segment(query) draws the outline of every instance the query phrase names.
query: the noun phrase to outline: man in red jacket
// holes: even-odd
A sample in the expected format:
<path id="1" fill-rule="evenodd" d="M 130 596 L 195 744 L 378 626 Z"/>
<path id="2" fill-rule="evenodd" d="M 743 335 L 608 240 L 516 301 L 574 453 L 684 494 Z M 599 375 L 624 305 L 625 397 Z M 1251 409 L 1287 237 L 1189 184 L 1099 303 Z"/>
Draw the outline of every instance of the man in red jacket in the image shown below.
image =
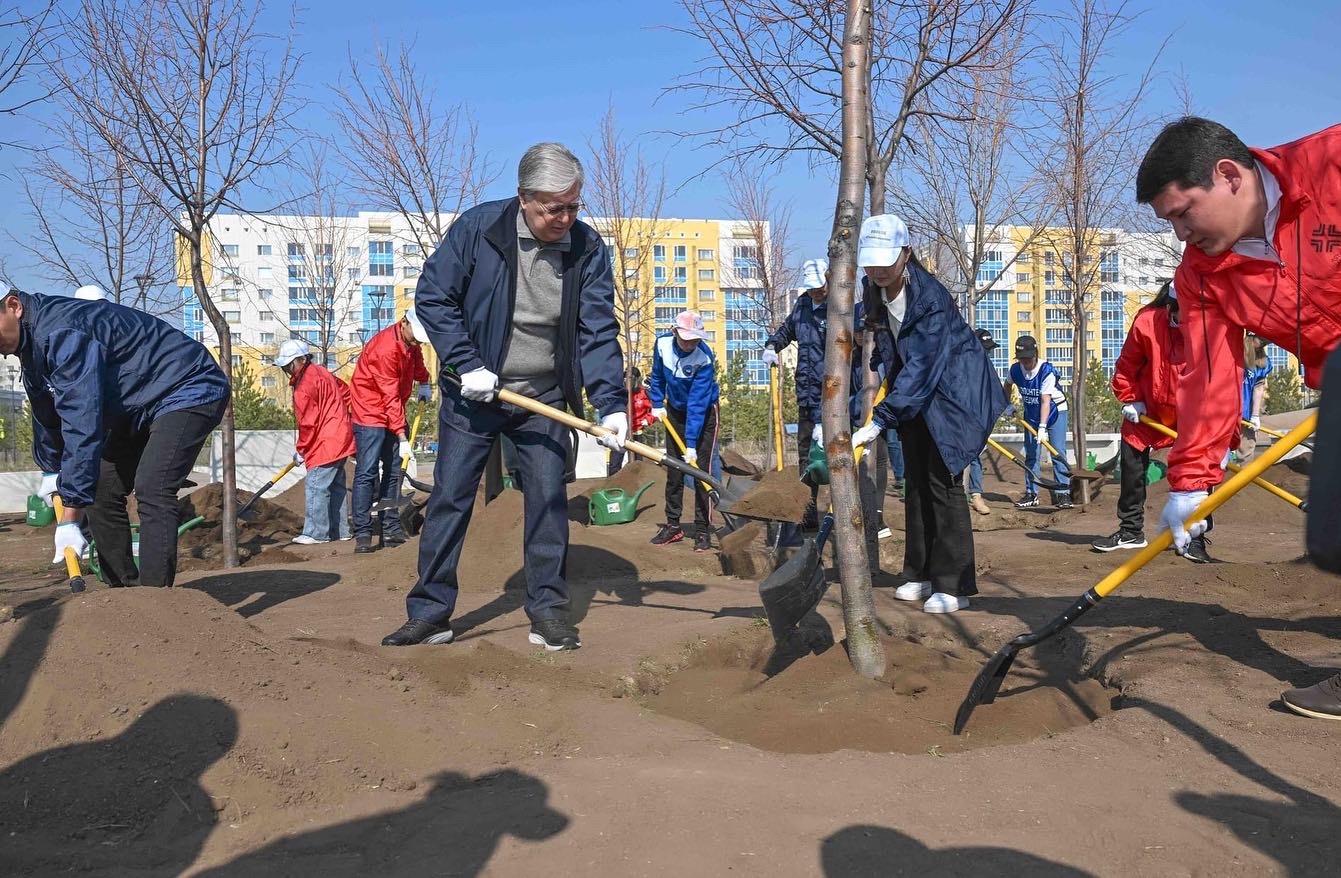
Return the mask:
<path id="1" fill-rule="evenodd" d="M 288 340 L 282 343 L 274 362 L 289 378 L 297 427 L 297 438 L 294 462 L 306 467 L 305 490 L 305 522 L 303 532 L 292 540 L 296 544 L 309 545 L 351 539 L 347 500 L 346 461 L 355 451 L 348 389 L 345 383 L 321 365 L 313 363 L 308 343 L 300 340 Z"/>
<path id="2" fill-rule="evenodd" d="M 375 500 L 395 498 L 400 488 L 400 461 L 413 455 L 408 438 L 405 407 L 417 380 L 420 400 L 431 399 L 430 379 L 419 347 L 429 339 L 412 306 L 402 319 L 373 336 L 362 350 L 351 381 L 351 402 L 356 453 L 353 493 L 353 524 L 356 553 L 373 552 L 371 508 Z M 384 545 L 393 546 L 406 542 L 406 537 L 397 515 L 383 511 L 379 513 Z"/>
<path id="3" fill-rule="evenodd" d="M 1304 366 L 1307 385 L 1317 388 L 1324 359 L 1341 342 L 1341 126 L 1335 126 L 1282 146 L 1251 150 L 1223 124 L 1189 116 L 1168 125 L 1157 137 L 1141 162 L 1136 181 L 1137 201 L 1151 206 L 1158 217 L 1168 220 L 1186 248 L 1175 277 L 1186 356 L 1176 392 L 1180 432 L 1169 456 L 1170 493 L 1160 524 L 1171 529 L 1180 552 L 1205 525 L 1199 521 L 1187 532 L 1182 524 L 1223 476 L 1226 454 L 1238 442 L 1243 336 L 1245 329 L 1296 354 Z M 1341 674 L 1312 687 L 1287 691 L 1281 698 L 1289 709 L 1310 716 L 1341 720 Z"/>

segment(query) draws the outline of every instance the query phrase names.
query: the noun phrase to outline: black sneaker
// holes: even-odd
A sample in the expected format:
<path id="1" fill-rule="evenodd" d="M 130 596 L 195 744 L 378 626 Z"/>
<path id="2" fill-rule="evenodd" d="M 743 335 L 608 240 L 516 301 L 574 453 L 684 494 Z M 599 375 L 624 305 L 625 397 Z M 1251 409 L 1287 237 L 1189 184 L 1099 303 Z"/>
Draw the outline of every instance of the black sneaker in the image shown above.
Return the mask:
<path id="1" fill-rule="evenodd" d="M 694 545 L 694 551 L 700 553 L 712 552 L 711 536 L 708 530 L 704 529 L 697 534 Z"/>
<path id="2" fill-rule="evenodd" d="M 1209 556 L 1207 549 L 1209 539 L 1204 536 L 1191 538 L 1190 543 L 1185 551 L 1182 556 L 1195 563 L 1213 563 L 1214 559 Z"/>
<path id="3" fill-rule="evenodd" d="M 581 642 L 576 628 L 562 621 L 555 619 L 536 621 L 532 623 L 528 639 L 531 644 L 543 646 L 546 651 L 556 651 L 577 649 L 581 647 Z"/>
<path id="4" fill-rule="evenodd" d="M 1019 501 L 1014 504 L 1015 508 L 1034 508 L 1040 506 L 1040 502 L 1038 496 L 1032 493 L 1028 493 Z"/>
<path id="5" fill-rule="evenodd" d="M 665 545 L 683 540 L 684 536 L 684 532 L 681 526 L 669 524 L 663 524 L 651 540 L 651 544 L 656 545 Z"/>
<path id="6" fill-rule="evenodd" d="M 373 552 L 374 548 L 371 541 L 371 537 L 367 536 L 358 536 L 355 540 L 355 545 L 354 552 L 357 554 L 365 554 Z"/>
<path id="7" fill-rule="evenodd" d="M 403 534 L 397 533 L 384 535 L 383 540 L 383 545 L 388 548 L 398 546 L 404 544 L 409 539 Z"/>
<path id="8" fill-rule="evenodd" d="M 1109 536 L 1096 540 L 1091 544 L 1093 549 L 1100 552 L 1109 552 L 1120 549 L 1138 549 L 1146 547 L 1148 543 L 1142 534 L 1133 534 L 1120 530 Z"/>
<path id="9" fill-rule="evenodd" d="M 1071 509 L 1074 505 L 1072 501 L 1070 493 L 1057 493 L 1054 505 L 1056 509 Z"/>
<path id="10" fill-rule="evenodd" d="M 383 646 L 403 646 L 423 644 L 449 644 L 455 636 L 449 625 L 441 626 L 419 619 L 410 619 L 394 632 L 383 638 L 381 642 Z"/>

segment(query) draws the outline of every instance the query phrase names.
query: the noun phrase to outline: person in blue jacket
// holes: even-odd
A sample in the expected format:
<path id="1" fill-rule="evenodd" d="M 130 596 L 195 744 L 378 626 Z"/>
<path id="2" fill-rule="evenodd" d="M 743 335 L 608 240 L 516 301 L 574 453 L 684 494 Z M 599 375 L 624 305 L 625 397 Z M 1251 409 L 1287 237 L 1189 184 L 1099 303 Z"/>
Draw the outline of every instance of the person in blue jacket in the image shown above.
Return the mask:
<path id="1" fill-rule="evenodd" d="M 906 471 L 904 583 L 895 590 L 895 598 L 908 601 L 924 600 L 923 610 L 930 613 L 948 613 L 967 607 L 976 589 L 972 527 L 962 484 L 963 472 L 985 444 L 994 423 L 1006 406 L 1000 382 L 975 332 L 964 322 L 947 290 L 924 268 L 911 250 L 907 226 L 895 215 L 876 215 L 863 221 L 858 246 L 858 264 L 865 272 L 864 295 L 868 327 L 874 330 L 873 366 L 884 368 L 887 393 L 869 423 L 852 435 L 854 447 L 872 443 L 888 428 L 897 427 L 904 450 Z"/>
<path id="2" fill-rule="evenodd" d="M 1252 333 L 1244 333 L 1244 362 L 1242 386 L 1242 410 L 1241 439 L 1237 454 L 1238 462 L 1242 463 L 1252 459 L 1257 443 L 1257 433 L 1261 426 L 1261 417 L 1267 379 L 1271 370 L 1266 352 L 1266 342 Z"/>
<path id="3" fill-rule="evenodd" d="M 678 316 L 672 333 L 656 339 L 648 389 L 653 418 L 667 419 L 685 443 L 683 455 L 672 438 L 667 436 L 667 453 L 688 463 L 706 470 L 711 467 L 716 450 L 719 419 L 718 408 L 719 394 L 715 358 L 705 340 L 707 336 L 701 315 L 694 311 L 683 311 Z M 682 540 L 684 536 L 681 520 L 685 476 L 667 467 L 665 498 L 666 521 L 651 539 L 652 545 L 665 545 Z M 701 482 L 695 481 L 695 552 L 707 552 L 712 550 L 708 491 Z"/>
<path id="4" fill-rule="evenodd" d="M 1039 437 L 1046 439 L 1059 454 L 1049 453 L 1055 480 L 1063 485 L 1069 485 L 1070 471 L 1065 455 L 1068 425 L 1067 403 L 1057 371 L 1040 353 L 1037 342 L 1032 336 L 1024 335 L 1015 340 L 1016 362 L 1011 366 L 1003 390 L 1008 400 L 1014 386 L 1019 388 L 1023 407 L 1023 418 Z M 1037 489 L 1043 448 L 1040 438 L 1026 431 L 1024 439 L 1026 474 L 1025 496 L 1015 504 L 1016 508 L 1032 508 L 1040 505 Z M 1073 508 L 1069 489 L 1051 491 L 1053 505 L 1059 509 Z M 1007 414 L 1015 413 L 1012 405 Z"/>
<path id="5" fill-rule="evenodd" d="M 406 600 L 408 621 L 381 641 L 384 645 L 445 644 L 454 639 L 451 620 L 459 590 L 457 567 L 479 484 L 495 442 L 505 436 L 515 447 L 524 496 L 526 612 L 532 622 L 528 642 L 550 651 L 580 648 L 579 632 L 568 619 L 569 589 L 565 574 L 569 535 L 566 479 L 571 444 L 567 427 L 545 416 L 495 403 L 499 388 L 577 413 L 583 412 L 583 389 L 606 431 L 597 442 L 613 450 L 622 451 L 628 427 L 623 358 L 614 311 L 614 288 L 608 249 L 594 227 L 577 220 L 584 177 L 580 161 L 560 143 L 539 143 L 527 149 L 518 166 L 517 197 L 480 204 L 459 215 L 424 266 L 415 291 L 416 312 L 449 380 L 440 381 L 439 454 L 419 548 L 418 579 Z"/>
<path id="6" fill-rule="evenodd" d="M 65 509 L 56 529 L 54 563 L 60 563 L 67 546 L 82 555 L 87 545 L 79 524 L 85 517 L 96 545 L 103 576 L 110 585 L 173 586 L 176 571 L 178 511 L 177 494 L 188 476 L 203 445 L 222 418 L 231 391 L 224 374 L 205 347 L 162 320 L 113 302 L 9 291 L 0 302 L 0 354 L 18 356 L 32 415 L 34 460 L 44 473 L 42 495 L 60 495 Z M 126 498 L 134 490 L 140 519 L 140 563 L 136 568 Z"/>

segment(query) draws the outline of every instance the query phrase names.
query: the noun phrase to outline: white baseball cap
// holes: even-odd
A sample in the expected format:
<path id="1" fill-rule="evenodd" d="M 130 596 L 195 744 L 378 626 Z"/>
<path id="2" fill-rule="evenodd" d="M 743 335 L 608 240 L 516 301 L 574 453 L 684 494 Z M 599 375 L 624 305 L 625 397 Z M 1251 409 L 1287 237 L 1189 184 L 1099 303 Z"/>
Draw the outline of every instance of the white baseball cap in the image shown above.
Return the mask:
<path id="1" fill-rule="evenodd" d="M 857 260 L 858 267 L 882 267 L 894 265 L 897 261 L 901 250 L 910 245 L 910 236 L 906 225 L 897 215 L 883 214 L 868 217 L 863 221 L 859 237 Z"/>
<path id="2" fill-rule="evenodd" d="M 829 266 L 827 259 L 811 259 L 804 262 L 802 266 L 801 283 L 802 288 L 808 290 L 822 288 L 826 286 L 827 281 L 826 277 Z"/>
<path id="3" fill-rule="evenodd" d="M 430 343 L 426 330 L 417 314 L 414 306 L 410 306 L 404 315 L 410 324 L 414 338 L 422 344 Z"/>
<path id="4" fill-rule="evenodd" d="M 310 354 L 310 347 L 306 342 L 296 339 L 288 339 L 281 343 L 278 354 L 274 358 L 273 364 L 279 368 L 287 365 L 296 359 Z"/>
<path id="5" fill-rule="evenodd" d="M 99 286 L 95 284 L 90 284 L 79 287 L 74 293 L 74 297 L 82 300 L 95 301 L 103 301 L 108 299 L 107 293 Z"/>
<path id="6" fill-rule="evenodd" d="M 677 317 L 674 331 L 682 339 L 707 339 L 707 333 L 704 329 L 704 321 L 697 311 L 687 310 L 681 312 Z"/>

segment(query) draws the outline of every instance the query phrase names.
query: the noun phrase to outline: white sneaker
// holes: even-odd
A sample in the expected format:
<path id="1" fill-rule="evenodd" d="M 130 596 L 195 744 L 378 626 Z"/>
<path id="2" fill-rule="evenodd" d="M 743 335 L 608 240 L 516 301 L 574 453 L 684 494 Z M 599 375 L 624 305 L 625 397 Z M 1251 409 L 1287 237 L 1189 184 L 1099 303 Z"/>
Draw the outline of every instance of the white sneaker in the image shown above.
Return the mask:
<path id="1" fill-rule="evenodd" d="M 325 543 L 330 541 L 315 538 L 305 534 L 300 534 L 291 540 L 292 544 L 305 545 L 312 545 Z"/>
<path id="2" fill-rule="evenodd" d="M 894 596 L 897 600 L 908 601 L 922 600 L 932 594 L 933 588 L 929 581 L 921 582 L 908 582 L 898 587 L 894 592 Z"/>
<path id="3" fill-rule="evenodd" d="M 877 532 L 877 538 L 880 540 L 889 539 L 892 535 L 892 531 L 888 526 L 884 526 Z"/>
<path id="4" fill-rule="evenodd" d="M 968 598 L 937 592 L 926 601 L 923 607 L 924 612 L 937 614 L 954 612 L 967 607 L 970 603 Z"/>
<path id="5" fill-rule="evenodd" d="M 351 541 L 353 538 L 352 534 L 351 536 L 340 537 L 339 540 L 343 542 L 347 541 Z"/>

